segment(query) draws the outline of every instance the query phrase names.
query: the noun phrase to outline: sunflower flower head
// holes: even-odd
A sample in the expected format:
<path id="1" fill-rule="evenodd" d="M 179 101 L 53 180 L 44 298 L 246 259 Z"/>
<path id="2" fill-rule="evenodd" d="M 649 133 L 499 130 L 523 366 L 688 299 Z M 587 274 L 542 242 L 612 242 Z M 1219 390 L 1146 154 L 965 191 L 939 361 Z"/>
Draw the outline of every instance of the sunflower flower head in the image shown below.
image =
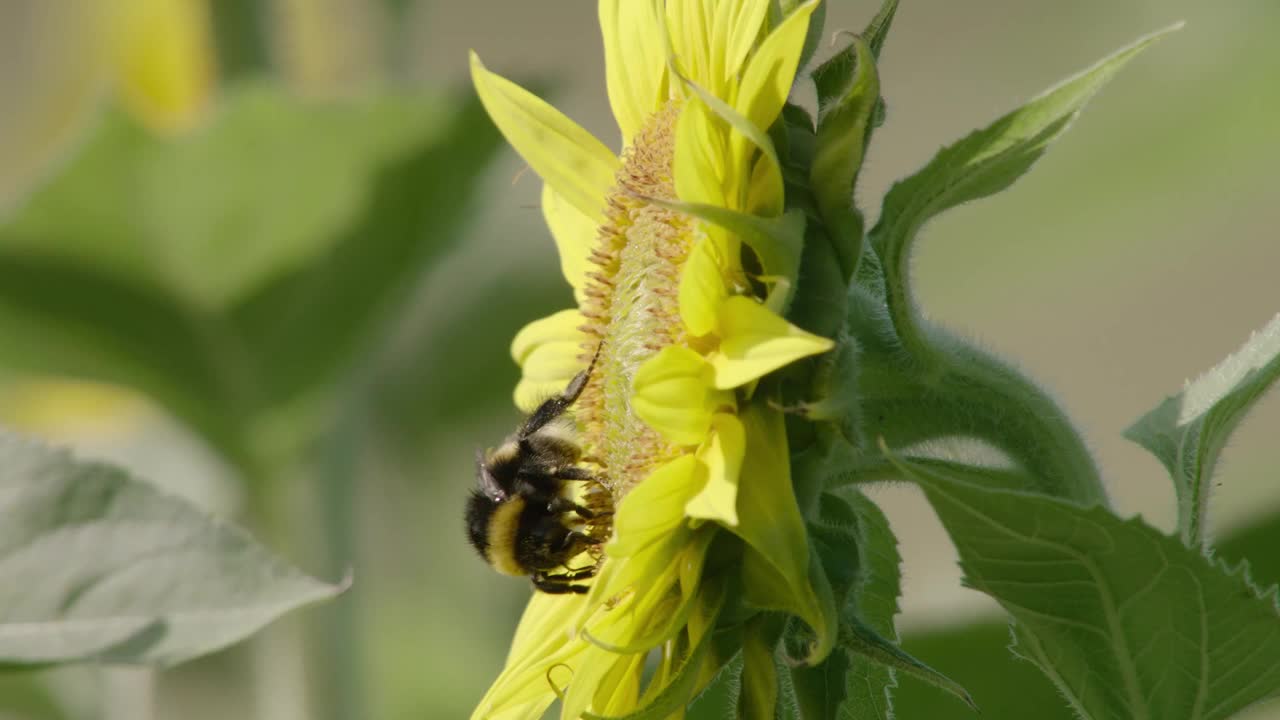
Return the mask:
<path id="1" fill-rule="evenodd" d="M 517 631 L 506 666 L 472 717 L 538 718 L 558 696 L 564 718 L 621 717 L 664 702 L 677 712 L 727 658 L 713 635 L 743 631 L 743 608 L 789 613 L 810 628 L 809 660 L 822 658 L 834 642 L 834 603 L 812 572 L 804 520 L 792 484 L 788 434 L 778 399 L 781 370 L 834 349 L 833 339 L 797 327 L 787 316 L 799 288 L 806 214 L 789 208 L 783 165 L 771 136 L 796 76 L 819 2 L 796 3 L 786 12 L 768 0 L 600 0 L 609 99 L 622 135 L 617 153 L 542 100 L 488 70 L 472 55 L 472 75 L 478 94 L 498 128 L 544 182 L 541 209 L 557 244 L 564 275 L 574 291 L 577 306 L 533 322 L 516 335 L 511 351 L 523 370 L 514 401 L 526 412 L 564 387 L 595 358 L 589 382 L 573 408 L 587 462 L 593 465 L 614 506 L 597 574 L 587 595 L 534 595 Z"/>

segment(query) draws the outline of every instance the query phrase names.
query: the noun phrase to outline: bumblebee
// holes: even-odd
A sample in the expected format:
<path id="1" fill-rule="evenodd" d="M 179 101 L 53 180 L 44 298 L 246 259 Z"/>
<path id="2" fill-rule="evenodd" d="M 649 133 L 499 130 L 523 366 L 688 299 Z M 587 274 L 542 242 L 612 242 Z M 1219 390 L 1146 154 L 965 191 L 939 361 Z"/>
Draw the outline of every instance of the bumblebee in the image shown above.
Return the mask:
<path id="1" fill-rule="evenodd" d="M 469 540 L 482 557 L 499 572 L 515 576 L 530 576 L 535 589 L 552 594 L 585 593 L 589 588 L 579 582 L 595 575 L 596 564 L 570 569 L 568 562 L 585 552 L 596 554 L 603 539 L 589 532 L 588 525 L 603 520 L 608 511 L 597 506 L 594 510 L 573 500 L 569 482 L 595 482 L 594 491 L 608 493 L 595 474 L 580 465 L 583 452 L 575 440 L 575 430 L 565 413 L 582 393 L 594 364 L 594 358 L 589 368 L 575 376 L 562 393 L 544 401 L 500 447 L 485 454 L 477 449 L 477 487 L 469 497 L 466 508 L 466 522 Z"/>

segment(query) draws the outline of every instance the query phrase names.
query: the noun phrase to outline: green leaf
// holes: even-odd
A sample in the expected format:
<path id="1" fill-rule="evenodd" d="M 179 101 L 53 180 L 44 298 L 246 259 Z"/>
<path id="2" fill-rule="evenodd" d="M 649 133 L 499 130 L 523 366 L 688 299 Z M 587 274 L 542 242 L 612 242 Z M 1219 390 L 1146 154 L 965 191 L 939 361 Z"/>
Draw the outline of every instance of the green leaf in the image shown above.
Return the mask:
<path id="1" fill-rule="evenodd" d="M 1076 720 L 1079 716 L 1073 712 L 1053 685 L 1034 665 L 1014 656 L 1008 648 L 1011 640 L 1008 620 L 1002 617 L 984 618 L 962 624 L 928 628 L 904 634 L 903 648 L 917 657 L 929 657 L 932 665 L 966 687 L 980 703 L 982 720 Z M 932 689 L 905 674 L 894 700 L 894 714 L 897 720 L 932 720 L 957 716 L 955 700 Z"/>
<path id="2" fill-rule="evenodd" d="M 839 648 L 822 664 L 812 668 L 798 667 L 790 670 L 802 717 L 887 720 L 893 716 L 891 694 L 896 684 L 895 667 L 904 664 L 911 673 L 927 666 L 906 654 L 890 640 L 895 637 L 894 618 L 898 611 L 900 559 L 896 540 L 879 508 L 858 491 L 824 494 L 820 499 L 818 516 L 810 521 L 809 528 L 815 554 L 820 558 L 841 608 Z M 793 632 L 788 639 L 790 646 L 806 636 Z"/>
<path id="3" fill-rule="evenodd" d="M 719 669 L 710 683 L 689 704 L 686 713 L 687 720 L 725 720 L 725 718 L 737 717 L 743 664 L 742 656 L 739 652 Z"/>
<path id="4" fill-rule="evenodd" d="M 465 237 L 465 227 L 471 219 L 477 184 L 502 142 L 476 98 L 467 95 L 450 114 L 448 122 L 412 144 L 370 178 L 366 204 L 349 225 L 339 228 L 329 251 L 306 266 L 277 278 L 234 308 L 232 320 L 263 359 L 263 386 L 270 394 L 270 405 L 291 400 L 318 386 L 324 386 L 349 367 L 367 357 L 389 331 L 389 325 L 415 285 L 438 259 Z"/>
<path id="5" fill-rule="evenodd" d="M 901 560 L 896 539 L 883 513 L 877 505 L 860 492 L 846 491 L 840 495 L 849 505 L 857 517 L 859 563 L 861 570 L 852 594 L 845 602 L 843 624 L 855 619 L 885 638 L 896 640 L 897 636 L 894 619 L 899 611 Z M 845 678 L 845 698 L 837 716 L 841 720 L 888 720 L 893 717 L 893 690 L 898 686 L 896 674 L 892 668 L 865 657 L 850 656 L 850 671 Z"/>
<path id="6" fill-rule="evenodd" d="M 1183 542 L 1199 546 L 1203 537 L 1213 473 L 1219 456 L 1232 432 L 1254 404 L 1280 376 L 1280 318 L 1279 314 L 1265 328 L 1254 334 L 1242 348 L 1141 418 L 1125 431 L 1124 436 L 1147 449 L 1166 467 L 1174 482 L 1178 505 L 1178 523 Z"/>
<path id="7" fill-rule="evenodd" d="M 209 653 L 241 640 L 285 612 L 336 595 L 341 588 L 316 581 L 276 558 L 241 530 L 226 525 L 118 469 L 105 465 L 75 460 L 68 453 L 0 433 L 0 662 L 17 666 L 84 661 L 173 664 Z"/>
<path id="8" fill-rule="evenodd" d="M 274 277 L 301 266 L 334 243 L 337 229 L 347 226 L 363 209 L 371 180 L 385 163 L 432 131 L 437 117 L 431 102 L 384 97 L 358 102 L 321 104 L 298 101 L 265 84 L 243 84 L 225 96 L 215 120 L 200 130 L 171 139 L 149 134 L 120 112 L 108 112 L 71 163 L 29 199 L 25 207 L 0 230 L 0 248 L 19 248 L 91 264 L 171 290 L 191 306 L 208 310 L 228 307 Z"/>
<path id="9" fill-rule="evenodd" d="M 264 421 L 302 401 L 324 401 L 333 383 L 380 348 L 391 320 L 425 270 L 460 238 L 476 182 L 499 143 L 474 97 L 447 114 L 428 101 L 392 97 L 330 104 L 304 102 L 264 86 L 252 85 L 232 93 L 208 128 L 170 140 L 151 136 L 119 113 L 108 113 L 67 166 L 0 227 L 0 362 L 23 371 L 62 374 L 121 384 L 149 395 L 192 427 L 243 471 L 279 450 L 269 443 L 298 441 L 264 431 Z M 297 421 L 274 427 L 307 428 Z"/>
<path id="10" fill-rule="evenodd" d="M 1018 650 L 1045 671 L 1079 714 L 1090 719 L 1116 718 L 1217 720 L 1280 692 L 1280 619 L 1274 591 L 1264 595 L 1249 581 L 1242 568 L 1231 570 L 1136 519 L 1124 521 L 1100 507 L 1087 508 L 1050 497 L 985 487 L 954 478 L 939 469 L 901 463 L 902 472 L 921 484 L 959 551 L 967 584 L 997 599 L 1015 619 Z"/>
<path id="11" fill-rule="evenodd" d="M 72 375 L 141 389 L 180 418 L 235 463 L 244 456 L 240 425 L 248 408 L 248 398 L 226 373 L 227 365 L 221 363 L 221 330 L 215 321 L 182 310 L 174 295 L 145 283 L 135 283 L 91 266 L 65 262 L 27 251 L 0 249 L 0 363 L 12 370 L 31 373 Z"/>
<path id="12" fill-rule="evenodd" d="M 1129 61 L 1171 28 L 1142 38 L 1036 98 L 988 126 L 941 150 L 925 168 L 894 185 L 884 198 L 881 216 L 869 236 L 885 267 L 890 315 L 907 350 L 919 357 L 926 357 L 928 344 L 919 328 L 910 297 L 909 276 L 910 252 L 920 228 L 932 218 L 949 208 L 1005 190 L 1043 155 L 1051 143 L 1064 133 L 1086 102 Z"/>

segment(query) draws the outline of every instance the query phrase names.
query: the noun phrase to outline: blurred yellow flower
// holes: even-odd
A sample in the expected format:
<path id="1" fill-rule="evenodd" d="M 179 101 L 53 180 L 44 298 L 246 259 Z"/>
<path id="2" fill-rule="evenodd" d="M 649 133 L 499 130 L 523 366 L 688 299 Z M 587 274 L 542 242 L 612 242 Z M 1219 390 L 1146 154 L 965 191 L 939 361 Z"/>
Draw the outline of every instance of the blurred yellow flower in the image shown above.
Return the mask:
<path id="1" fill-rule="evenodd" d="M 589 595 L 534 595 L 517 632 L 505 669 L 473 714 L 474 718 L 538 718 L 559 694 L 564 718 L 623 715 L 671 693 L 684 694 L 676 708 L 709 679 L 708 640 L 724 598 L 725 583 L 702 573 L 715 535 L 726 529 L 743 540 L 743 592 L 753 605 L 792 612 L 818 631 L 818 656 L 830 648 L 829 617 L 809 581 L 808 545 L 791 486 L 787 442 L 781 415 L 754 395 L 757 380 L 797 360 L 829 350 L 834 343 L 794 327 L 779 314 L 795 278 L 795 264 L 775 261 L 784 254 L 736 231 L 734 219 L 780 221 L 784 205 L 782 173 L 767 132 L 787 100 L 817 0 L 806 2 L 771 24 L 770 0 L 600 0 L 609 99 L 622 134 L 620 155 L 533 94 L 487 70 L 473 53 L 471 64 L 476 90 L 498 128 L 545 183 L 541 204 L 578 306 L 532 323 L 518 334 L 511 349 L 524 374 L 514 394 L 517 405 L 529 412 L 540 399 L 562 390 L 600 348 L 596 369 L 574 409 L 588 460 L 598 466 L 617 506 L 612 535 Z M 643 688 L 642 674 L 652 653 L 659 669 Z"/>
<path id="2" fill-rule="evenodd" d="M 210 10 L 206 0 L 122 0 L 111 4 L 111 11 L 105 14 L 104 25 L 109 37 L 108 47 L 116 88 L 124 103 L 135 116 L 154 131 L 176 131 L 188 128 L 197 123 L 208 103 L 214 83 L 215 65 Z"/>

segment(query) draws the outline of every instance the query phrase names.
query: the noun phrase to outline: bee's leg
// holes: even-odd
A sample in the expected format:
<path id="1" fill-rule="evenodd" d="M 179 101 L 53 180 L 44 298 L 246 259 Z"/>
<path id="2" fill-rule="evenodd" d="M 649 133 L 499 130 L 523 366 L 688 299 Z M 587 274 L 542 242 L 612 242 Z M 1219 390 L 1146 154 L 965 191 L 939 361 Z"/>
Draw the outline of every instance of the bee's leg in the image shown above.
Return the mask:
<path id="1" fill-rule="evenodd" d="M 566 567 L 566 571 L 562 573 L 550 574 L 544 574 L 548 577 L 568 581 L 574 581 L 587 579 L 593 577 L 597 574 L 598 566 L 592 565 L 587 567 L 572 569 Z"/>
<path id="2" fill-rule="evenodd" d="M 590 590 L 589 586 L 572 583 L 574 579 L 567 574 L 563 575 L 550 575 L 543 573 L 538 573 L 532 576 L 532 583 L 537 590 L 550 594 L 585 594 Z"/>
<path id="3" fill-rule="evenodd" d="M 576 401 L 584 389 L 600 353 L 599 346 L 587 369 L 577 374 L 569 383 L 562 393 L 546 400 L 539 405 L 521 427 L 517 434 L 518 439 L 525 440 L 547 424 L 559 416 Z"/>
<path id="4" fill-rule="evenodd" d="M 548 503 L 546 507 L 547 512 L 553 514 L 558 514 L 568 512 L 573 512 L 583 519 L 592 519 L 596 517 L 597 513 L 584 506 L 578 504 L 569 499 L 562 496 L 555 496 Z"/>

